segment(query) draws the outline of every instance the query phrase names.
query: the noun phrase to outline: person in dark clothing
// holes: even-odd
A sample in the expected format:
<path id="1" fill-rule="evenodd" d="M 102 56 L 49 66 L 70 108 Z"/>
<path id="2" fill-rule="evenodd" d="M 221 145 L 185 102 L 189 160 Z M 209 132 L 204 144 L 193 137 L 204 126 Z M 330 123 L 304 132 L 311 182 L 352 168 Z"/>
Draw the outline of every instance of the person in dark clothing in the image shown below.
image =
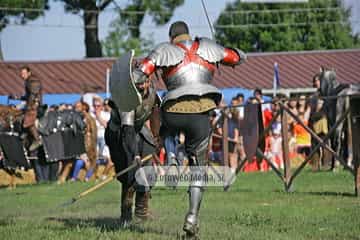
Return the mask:
<path id="1" fill-rule="evenodd" d="M 109 148 L 112 161 L 113 161 L 116 173 L 118 173 L 131 165 L 136 161 L 139 162 L 142 157 L 155 153 L 157 146 L 157 139 L 160 126 L 160 120 L 158 108 L 159 102 L 155 88 L 149 80 L 141 79 L 134 80 L 136 87 L 142 98 L 141 103 L 133 110 L 129 112 L 120 111 L 114 101 L 110 100 L 109 105 L 112 109 L 110 118 L 105 131 L 105 142 Z M 149 210 L 150 186 L 144 186 L 138 183 L 135 177 L 136 171 L 140 168 L 137 168 L 119 177 L 118 180 L 122 183 L 121 198 L 121 213 L 120 222 L 121 226 L 125 228 L 129 226 L 132 220 L 132 208 L 135 196 L 135 217 L 141 220 L 151 219 L 152 215 Z M 147 166 L 152 165 L 148 161 Z"/>
<path id="2" fill-rule="evenodd" d="M 42 103 L 42 86 L 40 80 L 33 77 L 30 69 L 27 65 L 20 68 L 20 77 L 24 80 L 24 84 L 25 94 L 20 97 L 14 96 L 10 96 L 11 98 L 21 100 L 26 102 L 25 113 L 23 123 L 23 128 L 31 135 L 32 139 L 32 143 L 29 147 L 29 151 L 33 151 L 42 145 L 39 134 L 36 128 L 35 123 L 37 116 L 37 112 L 39 107 Z"/>

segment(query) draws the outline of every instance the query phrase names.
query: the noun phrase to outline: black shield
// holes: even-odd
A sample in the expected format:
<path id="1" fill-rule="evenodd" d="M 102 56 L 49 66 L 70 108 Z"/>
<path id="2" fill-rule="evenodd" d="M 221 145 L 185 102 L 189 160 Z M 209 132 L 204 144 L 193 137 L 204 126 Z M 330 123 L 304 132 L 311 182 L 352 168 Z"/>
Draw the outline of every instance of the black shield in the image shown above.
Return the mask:
<path id="1" fill-rule="evenodd" d="M 264 141 L 259 142 L 259 137 L 264 130 L 262 118 L 261 105 L 259 104 L 247 104 L 244 108 L 244 119 L 240 121 L 240 125 L 239 130 L 240 130 L 240 134 L 243 138 L 243 143 L 245 152 L 248 160 L 252 159 L 256 152 L 257 147 L 264 149 L 265 145 Z"/>
<path id="2" fill-rule="evenodd" d="M 21 140 L 18 136 L 12 135 L 8 135 L 4 133 L 3 133 L 1 134 L 0 135 L 0 146 L 4 155 L 3 164 L 6 168 L 14 168 L 19 167 L 30 168 L 28 161 L 27 161 L 23 145 Z"/>
<path id="3" fill-rule="evenodd" d="M 139 106 L 142 100 L 141 96 L 137 89 L 133 80 L 132 71 L 132 63 L 134 55 L 134 51 L 133 50 L 129 52 L 122 55 L 113 65 L 111 70 L 110 79 L 110 87 L 111 97 L 119 109 L 123 112 L 129 112 Z"/>

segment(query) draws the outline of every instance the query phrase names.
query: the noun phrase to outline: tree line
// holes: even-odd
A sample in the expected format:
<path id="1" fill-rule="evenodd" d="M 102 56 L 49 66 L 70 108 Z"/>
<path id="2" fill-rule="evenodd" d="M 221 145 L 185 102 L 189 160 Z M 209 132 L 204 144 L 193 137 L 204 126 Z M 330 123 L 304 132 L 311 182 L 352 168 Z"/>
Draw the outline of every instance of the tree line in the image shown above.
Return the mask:
<path id="1" fill-rule="evenodd" d="M 239 48 L 248 52 L 289 51 L 355 48 L 359 47 L 359 35 L 352 33 L 350 21 L 350 9 L 345 9 L 341 0 L 310 0 L 305 3 L 245 3 L 240 0 L 236 0 L 227 4 L 225 9 L 214 23 L 216 40 L 224 45 Z M 150 17 L 157 25 L 163 25 L 169 22 L 173 16 L 174 10 L 184 4 L 184 0 L 128 0 L 126 4 L 120 7 L 116 0 L 52 0 L 64 3 L 65 12 L 79 15 L 83 19 L 84 41 L 87 57 L 118 56 L 130 49 L 135 49 L 137 54 L 142 54 L 152 48 L 155 41 L 150 37 L 141 37 L 140 26 L 143 22 L 146 15 Z M 0 32 L 14 19 L 24 24 L 41 16 L 50 8 L 49 0 L 0 0 Z M 99 41 L 98 29 L 99 14 L 111 6 L 118 10 L 118 16 L 110 25 L 110 30 L 107 36 L 103 41 Z"/>

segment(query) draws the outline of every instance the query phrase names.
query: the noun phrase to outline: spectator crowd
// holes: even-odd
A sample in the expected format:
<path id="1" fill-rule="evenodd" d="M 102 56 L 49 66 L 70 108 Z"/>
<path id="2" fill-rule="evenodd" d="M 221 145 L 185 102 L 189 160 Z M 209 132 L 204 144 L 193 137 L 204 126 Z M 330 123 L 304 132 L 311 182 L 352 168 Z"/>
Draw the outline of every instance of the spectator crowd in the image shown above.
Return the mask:
<path id="1" fill-rule="evenodd" d="M 244 138 L 241 131 L 241 124 L 251 124 L 244 121 L 245 107 L 250 104 L 259 104 L 261 107 L 263 128 L 269 130 L 265 136 L 265 145 L 264 154 L 276 168 L 283 169 L 284 165 L 282 127 L 288 128 L 289 157 L 293 166 L 308 156 L 314 143 L 310 135 L 302 125 L 308 126 L 322 138 L 328 133 L 327 119 L 323 107 L 323 100 L 316 98 L 318 93 L 308 96 L 303 95 L 286 98 L 282 96 L 274 96 L 271 101 L 264 101 L 261 89 L 255 89 L 253 95 L 247 99 L 240 93 L 233 97 L 229 106 L 223 101 L 219 107 L 211 113 L 209 118 L 212 128 L 213 136 L 210 142 L 209 153 L 209 159 L 212 163 L 222 165 L 227 162 L 232 172 L 241 171 L 267 171 L 271 169 L 266 161 L 258 156 L 248 157 L 244 148 Z M 59 184 L 70 181 L 97 179 L 103 180 L 112 174 L 113 165 L 108 148 L 105 143 L 104 134 L 110 117 L 111 109 L 109 105 L 109 99 L 104 99 L 95 93 L 86 90 L 80 100 L 73 105 L 69 104 L 61 104 L 57 106 L 50 106 L 48 111 L 56 111 L 73 110 L 81 113 L 86 127 L 84 133 L 85 153 L 75 158 L 60 160 L 57 168 L 50 179 L 56 179 Z M 186 136 L 180 132 L 176 138 L 164 137 L 163 146 L 159 153 L 159 161 L 155 164 L 172 165 L 187 165 L 188 161 L 184 147 Z M 329 158 L 324 150 L 320 149 L 313 157 L 311 162 L 313 171 L 319 170 L 322 165 L 329 166 Z M 289 116 L 286 126 L 282 124 L 280 110 L 280 100 L 301 122 Z M 228 154 L 224 154 L 223 142 L 224 130 L 223 124 L 225 116 L 228 120 L 227 132 L 228 140 Z M 319 90 L 319 80 L 316 75 L 313 80 L 313 86 Z M 239 168 L 239 163 L 246 159 L 246 163 Z M 103 165 L 101 174 L 98 170 L 100 165 Z M 84 174 L 80 177 L 79 173 L 83 169 Z M 222 158 L 228 156 L 227 161 Z M 37 181 L 42 179 L 37 176 Z"/>

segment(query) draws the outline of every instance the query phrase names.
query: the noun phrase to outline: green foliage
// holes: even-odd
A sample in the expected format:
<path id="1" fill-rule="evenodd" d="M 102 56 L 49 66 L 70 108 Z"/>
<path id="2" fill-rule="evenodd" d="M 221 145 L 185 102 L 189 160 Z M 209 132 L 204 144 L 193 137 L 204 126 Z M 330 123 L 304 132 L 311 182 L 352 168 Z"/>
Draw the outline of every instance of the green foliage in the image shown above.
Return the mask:
<path id="1" fill-rule="evenodd" d="M 111 3 L 117 4 L 115 0 L 57 0 L 65 3 L 65 10 L 77 14 L 84 10 L 88 12 L 83 13 L 84 25 L 92 25 L 92 28 L 88 28 L 84 27 L 85 37 L 86 53 L 87 57 L 102 57 L 102 50 L 104 50 L 106 56 L 118 56 L 123 52 L 130 49 L 134 49 L 139 53 L 141 53 L 153 44 L 151 39 L 140 39 L 140 26 L 143 21 L 145 14 L 147 13 L 152 17 L 156 24 L 164 24 L 169 21 L 175 8 L 183 4 L 185 0 L 131 0 L 122 10 L 121 8 L 119 19 L 114 21 L 112 24 L 113 31 L 109 33 L 109 34 L 101 46 L 98 37 L 97 27 L 98 25 L 98 13 L 103 10 Z"/>
<path id="2" fill-rule="evenodd" d="M 322 172 L 314 173 L 304 170 L 294 183 L 294 193 L 284 193 L 283 184 L 273 172 L 240 174 L 235 183 L 228 192 L 223 192 L 221 188 L 213 187 L 208 187 L 205 192 L 200 212 L 200 239 L 243 239 L 310 240 L 333 239 L 359 239 L 360 213 L 359 209 L 360 205 L 359 199 L 353 196 L 354 188 L 354 177 L 348 172 Z M 186 186 L 175 190 L 156 187 L 152 190 L 152 197 L 150 201 L 150 207 L 155 216 L 155 220 L 135 225 L 129 229 L 119 229 L 120 200 L 119 183 L 114 181 L 68 207 L 60 207 L 59 205 L 66 202 L 79 193 L 94 185 L 94 182 L 83 183 L 79 182 L 60 185 L 52 184 L 43 184 L 32 186 L 18 186 L 15 190 L 0 189 L 0 236 L 7 240 L 32 239 L 52 239 L 56 240 L 69 239 L 83 240 L 102 239 L 115 239 L 160 240 L 177 239 L 182 232 L 182 225 L 188 206 Z"/>
<path id="3" fill-rule="evenodd" d="M 132 37 L 140 37 L 140 29 L 139 31 L 140 26 L 143 21 L 145 15 L 144 12 L 146 12 L 151 16 L 155 23 L 160 25 L 165 24 L 172 18 L 173 12 L 176 8 L 184 3 L 184 0 L 131 0 L 129 4 L 121 11 L 120 16 L 121 20 L 123 21 L 125 25 L 130 26 L 129 29 Z"/>
<path id="4" fill-rule="evenodd" d="M 244 3 L 238 0 L 233 3 L 228 4 L 225 10 L 219 17 L 216 22 L 216 34 L 217 40 L 226 45 L 239 48 L 246 51 L 257 51 L 264 52 L 309 50 L 332 49 L 341 49 L 358 47 L 358 36 L 351 36 L 351 27 L 349 21 L 349 15 L 350 11 L 342 8 L 341 0 L 311 0 L 307 3 L 280 3 L 276 4 Z"/>
<path id="5" fill-rule="evenodd" d="M 109 57 L 117 57 L 130 50 L 133 49 L 135 50 L 135 55 L 138 56 L 144 55 L 144 54 L 149 52 L 153 45 L 153 41 L 152 38 L 138 38 L 132 37 L 129 33 L 127 26 L 124 25 L 122 21 L 118 18 L 111 23 L 111 29 L 108 35 L 104 41 L 102 41 L 102 45 L 104 54 Z"/>
<path id="6" fill-rule="evenodd" d="M 82 16 L 84 24 L 84 33 L 86 53 L 86 57 L 102 57 L 102 51 L 101 46 L 98 35 L 98 20 L 100 12 L 104 10 L 108 5 L 115 0 L 54 0 L 56 1 L 60 1 L 64 3 L 65 10 L 74 14 L 78 14 Z"/>
<path id="7" fill-rule="evenodd" d="M 12 17 L 20 23 L 25 24 L 29 20 L 33 20 L 40 16 L 44 14 L 44 11 L 38 9 L 42 9 L 44 10 L 48 9 L 48 0 L 0 0 L 0 7 L 3 9 L 0 9 L 0 31 L 6 27 Z M 34 11 L 30 10 L 34 8 Z"/>
<path id="8" fill-rule="evenodd" d="M 144 19 L 146 13 L 151 16 L 155 23 L 159 25 L 166 24 L 171 18 L 176 7 L 181 6 L 184 2 L 184 0 L 132 0 L 121 10 L 118 18 L 111 23 L 111 29 L 109 34 L 102 43 L 103 50 L 106 56 L 118 56 L 127 51 L 135 48 L 136 55 L 142 55 L 148 52 L 152 48 L 153 44 L 152 36 L 148 38 L 140 38 L 140 26 Z"/>

